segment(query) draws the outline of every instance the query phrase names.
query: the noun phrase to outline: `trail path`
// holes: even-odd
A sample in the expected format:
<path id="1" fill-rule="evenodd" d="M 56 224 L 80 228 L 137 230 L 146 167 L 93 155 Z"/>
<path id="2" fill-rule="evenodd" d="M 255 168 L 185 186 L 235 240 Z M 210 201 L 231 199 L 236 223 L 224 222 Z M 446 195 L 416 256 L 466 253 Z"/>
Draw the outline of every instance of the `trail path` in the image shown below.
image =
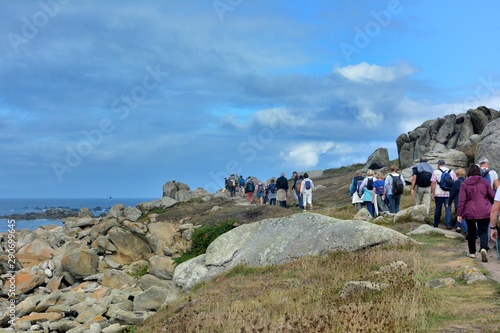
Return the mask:
<path id="1" fill-rule="evenodd" d="M 488 258 L 488 262 L 482 262 L 480 252 L 476 253 L 476 257 L 475 259 L 478 265 L 482 267 L 489 272 L 489 277 L 500 283 L 500 262 L 497 258 L 497 253 L 495 247 L 495 242 L 490 240 L 489 247 L 490 245 L 490 249 L 487 256 Z M 465 252 L 468 253 L 468 247 L 465 241 L 463 247 Z M 479 249 L 479 242 L 476 247 Z"/>

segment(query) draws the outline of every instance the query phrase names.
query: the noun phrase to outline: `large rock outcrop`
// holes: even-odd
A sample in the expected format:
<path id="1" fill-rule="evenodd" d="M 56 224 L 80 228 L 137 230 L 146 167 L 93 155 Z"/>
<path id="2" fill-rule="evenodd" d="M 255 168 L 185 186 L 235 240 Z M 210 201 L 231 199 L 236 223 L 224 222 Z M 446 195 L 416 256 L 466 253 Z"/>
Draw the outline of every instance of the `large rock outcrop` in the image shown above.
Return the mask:
<path id="1" fill-rule="evenodd" d="M 499 117 L 499 112 L 493 109 L 481 106 L 475 109 L 471 109 L 464 113 L 457 115 L 452 114 L 445 117 L 427 121 L 407 134 L 401 134 L 396 141 L 400 165 L 401 169 L 411 167 L 423 155 L 428 155 L 433 152 L 451 150 L 458 150 L 464 153 L 467 159 L 466 164 L 457 166 L 462 167 L 467 166 L 470 162 L 474 162 L 476 155 L 476 145 L 482 146 L 481 142 L 485 137 L 480 138 L 478 143 L 478 136 L 482 134 L 489 124 Z M 490 128 L 489 133 L 494 133 Z"/>
<path id="2" fill-rule="evenodd" d="M 176 285 L 183 289 L 190 289 L 197 283 L 209 280 L 215 276 L 240 264 L 258 266 L 280 264 L 303 256 L 320 254 L 335 251 L 353 251 L 382 244 L 413 241 L 410 238 L 391 229 L 383 227 L 365 221 L 345 221 L 318 214 L 306 213 L 301 213 L 289 217 L 268 219 L 238 227 L 220 236 L 209 246 L 205 254 L 179 265 L 175 270 L 173 280 Z"/>

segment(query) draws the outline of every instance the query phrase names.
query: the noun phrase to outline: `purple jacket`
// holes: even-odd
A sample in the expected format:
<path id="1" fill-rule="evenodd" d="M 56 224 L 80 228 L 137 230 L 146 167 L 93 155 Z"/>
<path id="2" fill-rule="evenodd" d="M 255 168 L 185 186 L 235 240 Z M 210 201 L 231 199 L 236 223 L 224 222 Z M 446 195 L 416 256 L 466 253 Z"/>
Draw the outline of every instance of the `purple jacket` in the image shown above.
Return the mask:
<path id="1" fill-rule="evenodd" d="M 472 176 L 465 179 L 460 187 L 458 211 L 457 212 L 457 216 L 461 216 L 466 219 L 485 219 L 489 218 L 493 200 L 495 196 L 495 194 L 488 181 L 479 176 Z"/>

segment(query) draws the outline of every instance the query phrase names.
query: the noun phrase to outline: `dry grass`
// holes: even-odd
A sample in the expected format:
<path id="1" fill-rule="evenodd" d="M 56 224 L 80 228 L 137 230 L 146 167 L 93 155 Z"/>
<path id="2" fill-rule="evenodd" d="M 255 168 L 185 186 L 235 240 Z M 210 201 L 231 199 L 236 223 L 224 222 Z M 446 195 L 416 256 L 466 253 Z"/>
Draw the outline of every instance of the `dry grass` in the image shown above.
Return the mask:
<path id="1" fill-rule="evenodd" d="M 324 256 L 307 257 L 281 266 L 255 267 L 240 266 L 208 283 L 199 285 L 174 303 L 159 311 L 138 328 L 137 332 L 359 332 L 435 332 L 442 333 L 475 332 L 499 332 L 500 322 L 500 286 L 493 281 L 466 285 L 461 276 L 462 269 L 471 262 L 463 253 L 464 242 L 437 236 L 422 236 L 417 239 L 426 245 L 374 248 L 352 253 L 335 253 Z M 351 219 L 357 211 L 350 203 L 347 190 L 354 168 L 346 173 L 332 173 L 314 181 L 316 185 L 324 185 L 325 189 L 316 191 L 314 196 L 315 212 L 343 219 Z M 285 216 L 298 212 L 298 208 L 283 209 L 269 206 L 247 207 L 222 204 L 223 210 L 215 213 L 207 212 L 214 204 L 196 203 L 197 207 L 189 209 L 196 214 L 191 220 L 201 224 L 212 223 L 230 218 L 236 218 L 242 223 L 247 223 L 265 218 Z M 389 283 L 389 288 L 381 292 L 341 299 L 340 294 L 345 283 L 352 280 L 364 280 Z M 403 261 L 409 266 L 408 270 L 387 275 L 376 274 L 378 268 L 398 260 Z M 443 277 L 453 277 L 457 282 L 456 286 L 436 289 L 426 288 L 423 283 Z M 413 222 L 407 222 L 391 226 L 401 232 L 408 232 L 420 224 Z M 402 210 L 414 204 L 413 198 L 406 193 L 401 202 Z M 181 210 L 176 214 L 181 218 Z"/>

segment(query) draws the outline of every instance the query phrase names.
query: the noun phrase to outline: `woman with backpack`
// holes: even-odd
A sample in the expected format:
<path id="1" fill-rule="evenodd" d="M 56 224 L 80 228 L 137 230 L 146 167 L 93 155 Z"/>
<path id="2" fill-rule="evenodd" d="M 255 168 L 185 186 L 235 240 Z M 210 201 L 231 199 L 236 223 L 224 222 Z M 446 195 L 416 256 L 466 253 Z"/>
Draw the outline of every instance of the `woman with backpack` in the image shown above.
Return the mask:
<path id="1" fill-rule="evenodd" d="M 386 212 L 390 210 L 389 209 L 385 200 L 385 181 L 382 172 L 376 172 L 376 179 L 373 183 L 372 198 L 372 203 L 374 206 L 375 215 L 380 216 L 382 212 Z"/>
<path id="2" fill-rule="evenodd" d="M 457 221 L 461 223 L 463 219 L 466 219 L 469 235 L 467 238 L 469 251 L 469 257 L 474 258 L 476 251 L 476 222 L 477 224 L 477 234 L 480 240 L 480 251 L 483 262 L 488 262 L 487 251 L 489 250 L 488 241 L 488 230 L 490 219 L 490 213 L 495 194 L 487 180 L 481 177 L 481 171 L 479 165 L 473 164 L 469 167 L 466 179 L 462 182 L 459 194 L 459 202 L 457 214 Z"/>
<path id="3" fill-rule="evenodd" d="M 251 204 L 252 202 L 255 189 L 254 183 L 253 182 L 250 176 L 247 179 L 245 186 L 245 192 L 247 196 L 247 200 L 248 204 Z"/>
<path id="4" fill-rule="evenodd" d="M 375 181 L 374 176 L 374 171 L 370 169 L 367 172 L 367 177 L 365 177 L 359 188 L 358 192 L 360 196 L 363 196 L 364 204 L 365 202 L 366 207 L 372 216 L 373 218 L 374 214 L 374 206 L 372 202 L 373 181 L 374 182 Z"/>
<path id="5" fill-rule="evenodd" d="M 385 193 L 388 198 L 389 202 L 389 209 L 390 213 L 398 213 L 400 209 L 400 202 L 402 194 L 404 190 L 404 186 L 405 182 L 402 175 L 398 173 L 399 168 L 395 164 L 390 167 L 391 172 L 387 176 L 385 180 Z"/>

